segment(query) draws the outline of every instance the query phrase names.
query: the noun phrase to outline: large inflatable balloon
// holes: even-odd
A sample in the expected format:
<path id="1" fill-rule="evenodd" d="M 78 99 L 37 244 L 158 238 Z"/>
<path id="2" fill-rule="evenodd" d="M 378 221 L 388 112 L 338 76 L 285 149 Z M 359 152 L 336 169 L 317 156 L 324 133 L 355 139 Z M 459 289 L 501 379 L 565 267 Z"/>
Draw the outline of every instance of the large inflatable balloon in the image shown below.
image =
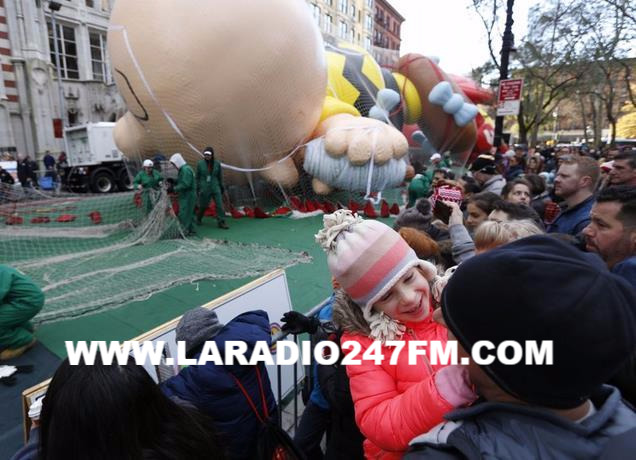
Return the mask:
<path id="1" fill-rule="evenodd" d="M 123 153 L 141 158 L 151 157 L 158 151 L 165 153 L 181 152 L 190 164 L 200 159 L 203 146 L 212 145 L 225 168 L 244 174 L 261 173 L 268 181 L 291 187 L 299 181 L 299 168 L 313 176 L 313 188 L 320 193 L 328 193 L 334 188 L 373 192 L 400 184 L 407 172 L 408 143 L 401 130 L 404 123 L 416 123 L 437 151 L 450 151 L 458 163 L 464 163 L 476 140 L 475 108 L 455 83 L 432 60 L 414 54 L 403 57 L 394 73 L 380 67 L 367 52 L 347 45 L 325 45 L 306 3 L 298 0 L 179 0 L 118 0 L 112 12 L 108 43 L 117 85 L 127 103 L 128 111 L 116 124 L 115 141 Z"/>

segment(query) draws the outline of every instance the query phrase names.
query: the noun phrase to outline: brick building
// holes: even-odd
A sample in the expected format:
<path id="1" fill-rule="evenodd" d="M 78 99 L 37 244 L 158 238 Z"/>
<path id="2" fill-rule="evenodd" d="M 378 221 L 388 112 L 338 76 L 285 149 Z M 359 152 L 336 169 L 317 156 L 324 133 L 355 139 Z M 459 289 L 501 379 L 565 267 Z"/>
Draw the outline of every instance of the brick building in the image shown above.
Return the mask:
<path id="1" fill-rule="evenodd" d="M 398 61 L 401 42 L 401 26 L 405 19 L 387 0 L 375 0 L 374 31 L 373 38 L 374 52 L 374 56 L 381 66 L 391 67 Z"/>

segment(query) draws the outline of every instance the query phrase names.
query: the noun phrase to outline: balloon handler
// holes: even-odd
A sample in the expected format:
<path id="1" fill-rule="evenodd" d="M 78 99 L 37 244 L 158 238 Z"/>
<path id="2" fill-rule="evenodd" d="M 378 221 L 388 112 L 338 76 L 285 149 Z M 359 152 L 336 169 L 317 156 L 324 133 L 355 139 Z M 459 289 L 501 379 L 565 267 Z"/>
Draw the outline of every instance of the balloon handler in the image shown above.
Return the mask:
<path id="1" fill-rule="evenodd" d="M 140 191 L 146 213 L 150 213 L 154 205 L 155 200 L 153 200 L 153 191 L 158 191 L 163 180 L 161 175 L 154 167 L 153 161 L 148 159 L 144 160 L 142 170 L 134 177 L 133 184 L 136 189 Z"/>
<path id="2" fill-rule="evenodd" d="M 215 201 L 218 227 L 224 229 L 229 229 L 224 219 L 225 214 L 222 197 L 224 190 L 221 165 L 219 161 L 214 158 L 214 151 L 212 147 L 206 147 L 203 152 L 204 158 L 197 163 L 196 176 L 197 189 L 199 195 L 198 202 L 197 225 L 201 225 L 204 214 L 210 203 L 211 199 Z"/>
<path id="3" fill-rule="evenodd" d="M 194 230 L 194 212 L 196 196 L 195 181 L 194 173 L 192 169 L 185 161 L 180 153 L 176 153 L 170 157 L 170 161 L 174 167 L 178 170 L 178 176 L 175 184 L 170 181 L 167 189 L 168 193 L 176 193 L 178 197 L 178 201 L 179 209 L 177 217 L 183 229 L 184 234 L 187 236 L 197 234 Z"/>
<path id="4" fill-rule="evenodd" d="M 30 321 L 42 308 L 44 304 L 44 295 L 40 288 L 29 278 L 17 270 L 5 265 L 0 265 L 0 361 L 17 358 L 34 345 L 36 341 L 33 335 L 34 328 Z"/>

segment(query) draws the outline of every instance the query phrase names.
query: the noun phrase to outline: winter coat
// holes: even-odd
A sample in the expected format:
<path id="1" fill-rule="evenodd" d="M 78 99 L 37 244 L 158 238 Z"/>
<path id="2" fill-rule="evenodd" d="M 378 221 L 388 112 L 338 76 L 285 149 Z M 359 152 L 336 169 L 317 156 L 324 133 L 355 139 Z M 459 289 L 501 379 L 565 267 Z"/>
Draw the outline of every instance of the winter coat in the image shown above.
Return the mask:
<path id="1" fill-rule="evenodd" d="M 161 181 L 163 180 L 160 173 L 154 169 L 152 171 L 149 175 L 145 170 L 141 169 L 135 177 L 133 181 L 134 186 L 141 185 L 143 189 L 154 189 L 158 188 Z"/>
<path id="2" fill-rule="evenodd" d="M 592 195 L 575 206 L 564 208 L 553 222 L 553 223 L 547 226 L 547 233 L 556 233 L 569 234 L 575 236 L 581 233 L 584 228 L 590 223 L 590 212 L 595 200 L 595 196 Z"/>
<path id="3" fill-rule="evenodd" d="M 418 364 L 408 365 L 408 342 L 415 340 L 438 341 L 445 343 L 448 337 L 447 329 L 432 321 L 432 313 L 424 320 L 417 323 L 406 323 L 407 331 L 401 339 L 406 342 L 394 366 L 389 363 L 394 348 L 382 345 L 380 350 L 384 357 L 382 364 L 376 365 L 373 361 L 361 360 L 361 365 L 347 365 L 346 369 L 350 380 L 351 395 L 354 403 L 356 421 L 361 432 L 366 438 L 364 445 L 365 457 L 375 459 L 399 459 L 407 448 L 409 441 L 420 432 L 424 432 L 441 422 L 443 415 L 454 407 L 440 395 L 434 381 L 434 372 L 444 367 L 440 365 L 432 366 L 426 357 L 418 355 Z M 346 296 L 337 293 L 334 309 L 334 320 L 343 331 L 341 345 L 347 341 L 357 342 L 362 347 L 357 359 L 372 345 L 373 341 L 361 327 L 358 319 L 353 316 L 350 309 L 357 306 L 349 304 Z"/>
<path id="4" fill-rule="evenodd" d="M 475 255 L 475 245 L 466 227 L 460 224 L 450 225 L 449 230 L 452 243 L 452 255 L 455 262 L 459 264 Z"/>
<path id="5" fill-rule="evenodd" d="M 167 396 L 175 397 L 191 403 L 214 421 L 214 428 L 222 440 L 226 441 L 230 459 L 247 459 L 254 458 L 258 431 L 260 424 L 245 397 L 237 385 L 231 374 L 238 378 L 261 413 L 263 413 L 262 402 L 255 366 L 234 364 L 224 366 L 209 362 L 204 365 L 196 365 L 185 368 L 176 376 L 171 378 L 162 385 L 162 389 Z M 244 341 L 247 345 L 247 358 L 251 355 L 257 341 L 265 341 L 271 345 L 270 323 L 266 312 L 259 310 L 241 314 L 224 326 L 213 339 L 223 357 L 225 353 L 225 342 L 229 340 L 236 341 Z M 259 367 L 270 416 L 276 412 L 276 403 L 265 366 L 260 362 Z M 196 353 L 195 359 L 199 357 L 200 353 Z"/>
<path id="6" fill-rule="evenodd" d="M 615 387 L 603 386 L 590 398 L 598 411 L 579 423 L 561 417 L 542 408 L 497 402 L 484 402 L 469 408 L 456 410 L 446 416 L 447 421 L 412 441 L 412 450 L 404 458 L 408 460 L 439 459 L 513 459 L 517 460 L 546 459 L 588 459 L 597 458 L 609 447 L 613 447 L 612 439 L 636 427 L 636 413 L 622 402 L 619 391 Z M 633 449 L 626 448 L 611 458 L 633 458 Z"/>

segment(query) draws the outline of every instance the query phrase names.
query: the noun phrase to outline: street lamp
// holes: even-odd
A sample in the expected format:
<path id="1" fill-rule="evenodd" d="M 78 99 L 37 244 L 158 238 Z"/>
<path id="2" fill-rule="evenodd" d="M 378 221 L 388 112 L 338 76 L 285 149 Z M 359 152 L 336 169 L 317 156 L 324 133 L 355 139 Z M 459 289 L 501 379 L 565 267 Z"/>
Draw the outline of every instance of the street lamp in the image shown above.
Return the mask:
<path id="1" fill-rule="evenodd" d="M 57 32 L 56 13 L 61 9 L 62 4 L 56 1 L 51 0 L 49 3 L 49 9 L 51 12 L 51 24 L 53 32 L 53 36 L 54 48 L 56 71 L 58 83 L 59 100 L 61 121 L 62 121 L 62 135 L 64 144 L 65 152 L 68 152 L 68 147 L 64 129 L 67 125 L 66 120 L 66 110 L 65 106 L 61 72 L 60 57 L 58 43 Z"/>
<path id="2" fill-rule="evenodd" d="M 506 22 L 502 40 L 500 74 L 500 81 L 508 78 L 509 56 L 510 52 L 514 50 L 514 37 L 512 33 L 513 17 L 513 10 L 514 0 L 507 0 Z M 503 130 L 503 116 L 497 116 L 495 120 L 494 147 L 498 147 L 502 144 Z"/>
<path id="3" fill-rule="evenodd" d="M 553 132 L 554 139 L 556 145 L 557 137 L 557 130 L 558 110 L 558 106 L 553 113 L 552 115 L 554 119 Z"/>

